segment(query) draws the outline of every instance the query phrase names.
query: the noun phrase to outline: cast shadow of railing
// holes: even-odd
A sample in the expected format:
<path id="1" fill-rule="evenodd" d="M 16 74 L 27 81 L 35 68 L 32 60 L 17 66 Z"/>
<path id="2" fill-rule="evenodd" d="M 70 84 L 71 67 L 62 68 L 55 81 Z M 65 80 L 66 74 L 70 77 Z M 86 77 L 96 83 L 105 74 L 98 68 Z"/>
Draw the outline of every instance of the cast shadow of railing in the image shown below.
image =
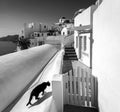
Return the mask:
<path id="1" fill-rule="evenodd" d="M 73 63 L 72 61 L 72 66 L 71 68 L 71 63 L 67 63 L 65 68 L 66 68 L 63 73 L 63 90 L 65 98 L 64 96 L 63 100 L 64 98 L 64 104 L 80 106 L 88 107 L 92 108 L 93 107 L 97 109 L 98 110 L 99 110 L 98 103 L 98 78 L 93 75 L 91 69 L 85 65 L 80 62 L 76 61 L 74 61 Z M 69 64 L 69 68 L 68 70 L 68 66 L 67 64 Z"/>
<path id="2" fill-rule="evenodd" d="M 45 95 L 39 99 L 28 108 L 31 108 L 32 107 L 40 104 L 51 96 L 52 96 L 52 92 L 48 92 L 46 93 L 45 94 Z"/>

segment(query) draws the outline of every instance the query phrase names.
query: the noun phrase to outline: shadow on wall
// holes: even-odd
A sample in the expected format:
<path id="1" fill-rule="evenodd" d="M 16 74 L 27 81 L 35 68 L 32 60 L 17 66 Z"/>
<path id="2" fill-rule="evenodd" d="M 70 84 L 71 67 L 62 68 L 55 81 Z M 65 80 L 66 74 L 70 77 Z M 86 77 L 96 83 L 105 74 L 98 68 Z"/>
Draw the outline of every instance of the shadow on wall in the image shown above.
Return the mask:
<path id="1" fill-rule="evenodd" d="M 67 62 L 66 67 L 64 65 L 64 68 L 67 68 L 65 71 L 64 69 L 63 78 L 63 85 L 64 101 L 64 106 L 69 105 L 72 105 L 80 107 L 83 106 L 89 110 L 94 107 L 95 109 L 96 110 L 92 112 L 99 112 L 98 101 L 98 81 L 97 77 L 96 77 L 91 74 L 91 70 L 89 69 L 90 68 L 77 61 L 73 61 L 72 64 Z M 86 112 L 86 111 L 84 111 L 84 109 L 80 108 L 79 107 L 79 111 L 83 112 L 83 111 Z M 69 65 L 70 66 L 72 67 L 70 68 L 69 66 L 69 69 L 68 70 L 68 63 Z M 70 108 L 68 106 L 66 107 Z M 71 110 L 70 112 L 72 112 Z M 86 110 L 88 110 L 86 109 L 85 109 Z"/>

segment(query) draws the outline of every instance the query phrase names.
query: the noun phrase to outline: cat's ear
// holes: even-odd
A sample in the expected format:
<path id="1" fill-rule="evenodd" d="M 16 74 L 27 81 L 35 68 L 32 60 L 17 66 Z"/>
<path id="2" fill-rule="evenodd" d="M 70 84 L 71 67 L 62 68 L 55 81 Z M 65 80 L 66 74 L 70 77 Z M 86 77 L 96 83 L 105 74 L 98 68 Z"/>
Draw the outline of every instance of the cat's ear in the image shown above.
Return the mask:
<path id="1" fill-rule="evenodd" d="M 50 83 L 51 82 L 47 81 L 48 85 L 50 85 Z"/>

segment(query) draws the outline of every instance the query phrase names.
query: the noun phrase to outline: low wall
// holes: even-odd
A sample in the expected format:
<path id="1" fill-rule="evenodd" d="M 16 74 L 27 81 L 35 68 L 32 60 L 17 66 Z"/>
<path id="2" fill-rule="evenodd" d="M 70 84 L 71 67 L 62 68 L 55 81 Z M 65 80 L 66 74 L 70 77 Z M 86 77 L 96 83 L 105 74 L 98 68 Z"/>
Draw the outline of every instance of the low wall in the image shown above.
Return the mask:
<path id="1" fill-rule="evenodd" d="M 53 92 L 52 92 L 55 103 L 57 111 L 58 112 L 63 112 L 63 104 L 64 106 L 63 99 L 63 83 L 62 74 L 56 74 L 54 77 L 53 82 L 52 80 L 52 84 Z"/>
<path id="2" fill-rule="evenodd" d="M 57 51 L 58 50 L 54 47 L 50 45 L 43 45 L 43 46 L 31 48 L 31 49 L 21 51 L 14 53 L 13 53 L 6 55 L 0 57 L 0 111 L 2 111 L 12 102 L 19 96 L 20 96 L 21 91 L 25 90 L 29 87 L 27 87 L 34 78 L 38 76 L 42 69 L 56 53 Z"/>
<path id="3" fill-rule="evenodd" d="M 53 98 L 55 102 L 55 106 L 57 110 L 57 112 L 63 112 L 63 80 L 62 76 L 61 72 L 62 74 L 63 60 L 64 50 L 62 49 L 60 53 L 59 57 L 57 57 L 58 59 L 56 60 L 58 60 L 57 64 L 56 73 L 53 78 L 52 85 L 52 90 Z"/>

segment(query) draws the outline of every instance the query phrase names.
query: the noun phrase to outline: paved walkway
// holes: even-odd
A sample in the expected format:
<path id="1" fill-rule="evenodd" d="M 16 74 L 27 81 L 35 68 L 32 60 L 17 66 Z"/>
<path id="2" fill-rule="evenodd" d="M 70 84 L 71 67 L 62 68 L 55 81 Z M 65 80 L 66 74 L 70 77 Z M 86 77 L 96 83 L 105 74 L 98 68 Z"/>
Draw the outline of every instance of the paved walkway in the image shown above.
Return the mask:
<path id="1" fill-rule="evenodd" d="M 52 86 L 46 88 L 48 89 L 45 90 L 45 95 L 43 96 L 42 97 L 41 93 L 39 97 L 41 97 L 40 99 L 36 101 L 35 98 L 33 98 L 31 104 L 32 102 L 32 106 L 28 105 L 27 107 L 26 105 L 28 102 L 30 95 L 31 91 L 38 85 L 43 82 L 49 81 L 50 83 L 52 80 L 54 75 L 59 73 L 60 69 L 59 66 L 60 68 L 61 60 L 61 54 L 59 51 L 56 56 L 52 59 L 42 72 L 36 80 L 30 87 L 22 97 L 17 103 L 14 107 L 10 112 L 54 112 L 58 111 L 56 109 L 55 103 L 52 96 Z"/>

